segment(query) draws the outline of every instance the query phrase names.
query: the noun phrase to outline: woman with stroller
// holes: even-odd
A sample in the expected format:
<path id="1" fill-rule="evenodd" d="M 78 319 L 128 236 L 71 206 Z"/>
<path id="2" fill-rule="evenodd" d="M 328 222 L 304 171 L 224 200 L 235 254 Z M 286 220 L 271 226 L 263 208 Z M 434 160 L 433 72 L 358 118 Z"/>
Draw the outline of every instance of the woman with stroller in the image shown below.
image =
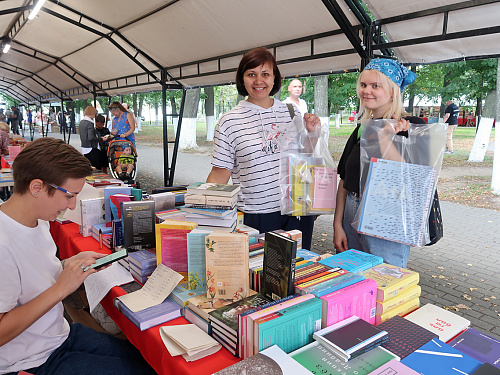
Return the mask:
<path id="1" fill-rule="evenodd" d="M 131 142 L 135 146 L 135 137 L 134 133 L 136 125 L 134 115 L 126 110 L 120 102 L 116 101 L 111 103 L 108 108 L 114 117 L 112 123 L 112 132 L 116 140 L 127 140 Z"/>
<path id="2" fill-rule="evenodd" d="M 360 183 L 360 122 L 348 140 L 338 165 L 339 181 L 334 219 L 334 245 L 338 253 L 351 249 L 362 251 L 382 257 L 385 262 L 399 267 L 406 268 L 410 251 L 410 245 L 398 243 L 375 237 L 359 234 L 351 225 L 361 202 L 359 187 Z M 409 123 L 425 124 L 424 120 L 418 117 L 408 115 L 403 109 L 402 93 L 405 87 L 413 82 L 416 78 L 416 74 L 410 71 L 397 61 L 383 58 L 378 58 L 370 61 L 359 76 L 357 86 L 357 93 L 360 100 L 360 108 L 358 120 L 369 119 L 394 119 L 398 120 L 394 128 L 388 125 L 387 130 L 398 135 L 408 136 Z"/>

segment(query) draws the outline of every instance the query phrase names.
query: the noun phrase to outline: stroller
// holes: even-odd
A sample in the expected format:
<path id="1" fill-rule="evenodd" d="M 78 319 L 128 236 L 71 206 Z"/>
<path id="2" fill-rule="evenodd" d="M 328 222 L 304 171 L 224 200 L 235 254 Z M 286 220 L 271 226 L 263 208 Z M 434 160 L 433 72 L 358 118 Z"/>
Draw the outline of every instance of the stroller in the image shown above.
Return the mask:
<path id="1" fill-rule="evenodd" d="M 131 141 L 125 140 L 114 140 L 109 143 L 107 152 L 107 156 L 109 168 L 109 172 L 112 177 L 123 181 L 129 184 L 138 185 L 135 180 L 137 175 L 138 168 L 137 167 L 137 154 L 136 150 L 134 146 Z M 132 152 L 130 156 L 133 157 L 134 162 L 132 171 L 129 176 L 126 176 L 125 173 L 119 173 L 115 170 L 118 164 L 118 160 L 123 153 L 123 150 L 125 150 L 126 146 L 131 148 Z"/>

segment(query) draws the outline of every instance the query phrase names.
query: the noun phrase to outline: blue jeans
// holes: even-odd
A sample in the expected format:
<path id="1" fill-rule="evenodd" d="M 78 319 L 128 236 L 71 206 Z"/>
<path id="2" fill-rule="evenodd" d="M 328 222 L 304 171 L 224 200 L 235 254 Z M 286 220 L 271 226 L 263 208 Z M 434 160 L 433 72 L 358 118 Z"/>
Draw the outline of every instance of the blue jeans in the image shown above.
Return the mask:
<path id="1" fill-rule="evenodd" d="M 262 214 L 244 214 L 244 224 L 256 229 L 261 233 L 263 233 L 279 229 L 287 231 L 297 229 L 302 232 L 302 248 L 304 249 L 311 250 L 311 246 L 314 223 L 314 216 L 304 216 L 298 217 L 287 215 L 281 215 L 280 211 Z"/>
<path id="2" fill-rule="evenodd" d="M 375 237 L 364 235 L 359 233 L 351 225 L 354 220 L 360 204 L 362 200 L 349 193 L 346 198 L 343 220 L 343 228 L 346 234 L 349 249 L 350 248 L 369 253 L 383 258 L 384 262 L 402 268 L 406 268 L 409 257 L 410 249 L 409 245 L 398 243 Z"/>
<path id="3" fill-rule="evenodd" d="M 104 333 L 97 332 L 92 329 L 78 323 L 70 325 L 70 334 L 64 343 L 52 353 L 44 364 L 38 367 L 24 370 L 35 375 L 113 375 L 117 374 L 124 375 L 143 375 L 156 374 L 134 346 L 127 341 L 124 341 Z"/>

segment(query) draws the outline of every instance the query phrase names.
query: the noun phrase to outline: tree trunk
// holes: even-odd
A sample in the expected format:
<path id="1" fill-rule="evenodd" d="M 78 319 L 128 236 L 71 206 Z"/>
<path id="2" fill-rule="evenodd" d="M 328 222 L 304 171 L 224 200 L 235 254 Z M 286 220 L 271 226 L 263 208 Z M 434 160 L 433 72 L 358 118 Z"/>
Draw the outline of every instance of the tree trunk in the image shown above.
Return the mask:
<path id="1" fill-rule="evenodd" d="M 172 109 L 172 115 L 176 116 L 178 113 L 177 114 L 177 109 L 175 99 L 172 95 L 170 98 L 170 102 Z"/>
<path id="2" fill-rule="evenodd" d="M 142 112 L 144 100 L 144 96 L 143 94 L 139 94 L 139 98 L 138 109 L 137 116 L 142 116 Z"/>
<path id="3" fill-rule="evenodd" d="M 179 142 L 179 148 L 180 150 L 192 148 L 197 148 L 196 137 L 196 122 L 197 118 L 198 106 L 200 98 L 201 88 L 187 90 L 185 100 L 184 113 L 182 121 L 182 125 Z"/>
<path id="4" fill-rule="evenodd" d="M 159 103 L 155 102 L 154 106 L 155 112 L 155 125 L 158 126 L 159 124 L 158 113 L 159 115 Z"/>
<path id="5" fill-rule="evenodd" d="M 205 95 L 206 93 L 205 106 L 206 124 L 207 130 L 207 141 L 213 141 L 214 137 L 214 124 L 215 120 L 214 115 L 214 91 L 213 87 L 208 87 L 204 88 Z"/>
<path id="6" fill-rule="evenodd" d="M 320 119 L 321 125 L 322 123 L 322 128 L 328 131 L 329 129 L 329 119 L 328 96 L 328 76 L 318 76 L 314 78 L 314 97 L 315 103 L 314 105 L 315 113 Z M 323 125 L 326 124 L 326 127 Z"/>

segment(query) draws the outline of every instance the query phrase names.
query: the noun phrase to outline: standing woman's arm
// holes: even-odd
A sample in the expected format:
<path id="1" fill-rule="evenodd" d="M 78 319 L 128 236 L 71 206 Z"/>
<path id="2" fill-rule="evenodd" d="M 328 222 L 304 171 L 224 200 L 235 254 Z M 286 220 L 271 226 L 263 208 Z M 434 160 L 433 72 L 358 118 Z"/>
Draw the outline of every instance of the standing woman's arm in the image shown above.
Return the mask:
<path id="1" fill-rule="evenodd" d="M 124 135 L 125 137 L 130 135 L 134 133 L 136 126 L 135 119 L 134 115 L 130 112 L 128 112 L 127 115 L 127 119 L 129 123 L 130 127 L 129 131 L 127 131 Z"/>

